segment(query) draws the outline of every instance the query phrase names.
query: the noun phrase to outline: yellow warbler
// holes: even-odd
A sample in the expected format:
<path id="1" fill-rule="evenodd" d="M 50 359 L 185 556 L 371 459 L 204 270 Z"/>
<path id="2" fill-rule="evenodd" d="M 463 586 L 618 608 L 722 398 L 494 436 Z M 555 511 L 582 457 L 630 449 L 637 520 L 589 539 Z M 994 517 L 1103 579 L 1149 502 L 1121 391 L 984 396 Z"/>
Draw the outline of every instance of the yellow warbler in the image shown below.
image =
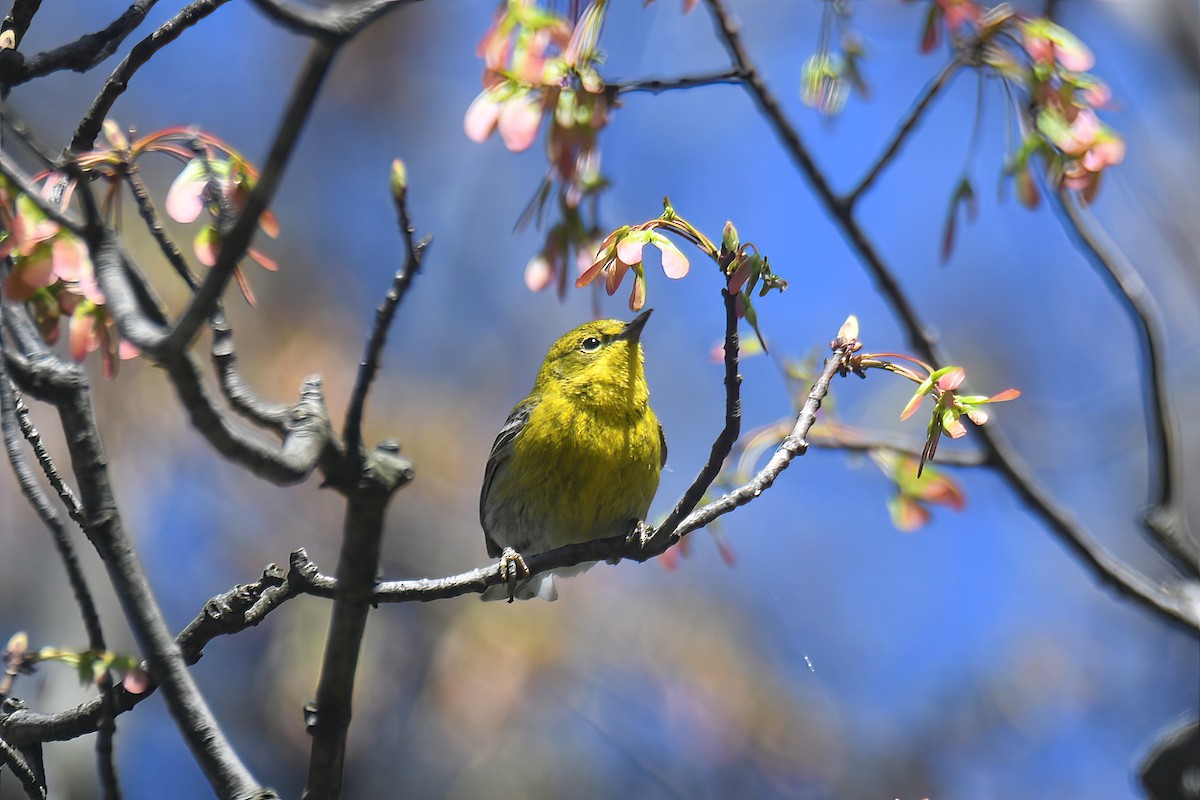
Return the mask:
<path id="1" fill-rule="evenodd" d="M 480 515 L 489 555 L 503 558 L 506 570 L 525 571 L 521 553 L 531 555 L 568 544 L 628 534 L 643 521 L 659 483 L 660 470 L 667 456 L 663 432 L 648 402 L 640 335 L 652 310 L 647 310 L 629 323 L 606 319 L 583 324 L 558 339 L 548 352 L 530 394 L 516 406 L 496 438 L 486 468 L 480 502 Z M 484 600 L 540 597 L 556 600 L 555 574 L 566 577 L 588 569 L 587 563 L 488 588 Z"/>

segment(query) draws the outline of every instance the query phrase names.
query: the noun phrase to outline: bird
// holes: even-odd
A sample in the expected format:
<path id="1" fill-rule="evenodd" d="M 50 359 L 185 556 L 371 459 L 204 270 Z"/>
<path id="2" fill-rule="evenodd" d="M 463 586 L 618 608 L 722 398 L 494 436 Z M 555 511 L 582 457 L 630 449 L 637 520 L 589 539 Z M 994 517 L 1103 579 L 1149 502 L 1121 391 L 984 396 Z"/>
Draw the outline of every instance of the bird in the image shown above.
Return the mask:
<path id="1" fill-rule="evenodd" d="M 529 395 L 517 404 L 495 438 L 486 466 L 480 500 L 480 518 L 489 557 L 499 558 L 508 582 L 487 588 L 482 599 L 558 599 L 555 577 L 569 577 L 592 567 L 594 561 L 529 577 L 523 557 L 570 544 L 646 531 L 644 520 L 658 486 L 668 449 L 662 427 L 650 406 L 640 336 L 653 309 L 648 309 L 628 323 L 613 319 L 586 322 L 560 337 L 549 349 Z"/>

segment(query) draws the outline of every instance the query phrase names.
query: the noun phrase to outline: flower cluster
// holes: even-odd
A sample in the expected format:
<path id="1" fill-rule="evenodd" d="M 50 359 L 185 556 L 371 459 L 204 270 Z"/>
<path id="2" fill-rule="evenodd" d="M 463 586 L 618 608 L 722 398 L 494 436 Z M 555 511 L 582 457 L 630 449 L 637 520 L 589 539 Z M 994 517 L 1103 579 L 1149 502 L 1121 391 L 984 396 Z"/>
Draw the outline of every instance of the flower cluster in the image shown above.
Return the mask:
<path id="1" fill-rule="evenodd" d="M 1052 183 L 1078 192 L 1086 204 L 1095 198 L 1103 171 L 1122 162 L 1126 153 L 1123 138 L 1099 120 L 1095 110 L 1108 104 L 1110 93 L 1105 84 L 1086 72 L 1095 63 L 1091 52 L 1071 33 L 1046 19 L 1024 20 L 1021 26 L 1022 43 L 1032 65 L 1027 77 L 1027 86 L 1033 110 L 1035 131 L 1027 132 L 1026 141 L 1020 152 L 1027 161 L 1030 152 L 1041 152 L 1047 157 Z"/>
<path id="2" fill-rule="evenodd" d="M 610 296 L 616 292 L 628 272 L 632 270 L 635 276 L 629 302 L 630 310 L 638 311 L 645 305 L 646 295 L 645 272 L 643 262 L 643 250 L 648 243 L 659 250 L 663 269 L 668 278 L 679 279 L 685 276 L 690 268 L 689 261 L 675 245 L 656 229 L 661 228 L 673 229 L 661 218 L 634 226 L 624 226 L 612 232 L 597 248 L 595 260 L 577 279 L 576 286 L 581 288 L 604 276 L 604 288 Z"/>
<path id="3" fill-rule="evenodd" d="M 150 676 L 141 669 L 139 659 L 110 652 L 82 651 L 67 651 L 52 647 L 45 647 L 31 653 L 28 648 L 28 638 L 26 632 L 18 632 L 9 639 L 0 657 L 4 664 L 7 680 L 19 674 L 31 674 L 38 663 L 46 661 L 57 661 L 75 669 L 84 685 L 91 683 L 99 685 L 112 673 L 123 680 L 124 689 L 133 694 L 143 694 L 150 686 Z M 1 694 L 7 694 L 7 688 Z"/>
<path id="4" fill-rule="evenodd" d="M 594 226 L 586 227 L 579 209 L 562 204 L 562 219 L 552 226 L 547 233 L 544 246 L 526 265 L 524 277 L 527 288 L 534 292 L 539 292 L 552 285 L 556 285 L 560 297 L 564 296 L 567 286 L 568 264 L 575 263 L 577 274 L 582 274 L 591 267 L 601 244 L 601 232 Z"/>
<path id="5" fill-rule="evenodd" d="M 59 340 L 61 318 L 69 318 L 69 350 L 75 361 L 81 361 L 91 352 L 100 351 L 104 373 L 109 376 L 115 375 L 120 357 L 131 357 L 135 352 L 117 336 L 115 327 L 104 306 L 104 298 L 95 280 L 93 266 L 87 247 L 75 233 L 51 219 L 34 200 L 0 178 L 0 258 L 10 258 L 9 273 L 3 285 L 4 297 L 28 303 L 43 338 L 51 345 Z M 45 176 L 41 196 L 49 206 L 65 210 L 70 200 L 72 183 L 59 172 Z"/>
<path id="6" fill-rule="evenodd" d="M 989 415 L 981 407 L 991 403 L 1008 401 L 1020 397 L 1020 391 L 1010 388 L 992 396 L 974 395 L 959 395 L 956 391 L 966 376 L 962 367 L 948 366 L 930 372 L 928 376 L 919 382 L 918 388 L 906 405 L 900 416 L 901 420 L 909 419 L 927 395 L 932 395 L 935 401 L 933 413 L 928 426 L 926 442 L 918 465 L 917 476 L 920 477 L 926 462 L 934 459 L 941 434 L 945 432 L 953 438 L 965 437 L 967 430 L 960 418 L 964 415 L 977 426 L 985 425 Z"/>
<path id="7" fill-rule="evenodd" d="M 551 180 L 561 184 L 566 205 L 575 209 L 587 193 L 600 189 L 604 182 L 599 170 L 598 132 L 605 126 L 612 102 L 596 67 L 602 59 L 597 45 L 606 5 L 605 0 L 592 2 L 572 27 L 563 17 L 540 7 L 532 0 L 505 0 L 476 51 L 484 59 L 483 90 L 470 105 L 463 120 L 466 134 L 472 141 L 483 142 L 496 130 L 507 148 L 517 153 L 533 145 L 544 119 L 550 119 L 547 144 Z"/>
<path id="8" fill-rule="evenodd" d="M 69 344 L 72 357 L 81 362 L 89 353 L 100 351 L 105 375 L 115 375 L 119 361 L 137 355 L 136 347 L 120 340 L 97 283 L 87 246 L 77 235 L 51 218 L 41 206 L 67 211 L 75 186 L 73 179 L 55 171 L 38 177 L 42 182 L 42 205 L 14 186 L 0 180 L 0 258 L 10 258 L 10 269 L 2 288 L 5 296 L 28 304 L 47 343 L 57 342 L 61 317 L 69 317 Z M 217 138 L 196 130 L 176 127 L 156 132 L 131 142 L 115 123 L 106 120 L 103 129 L 106 146 L 79 155 L 76 162 L 84 175 L 101 179 L 107 187 L 100 207 L 111 217 L 122 181 L 131 174 L 137 159 L 148 153 L 163 153 L 187 163 L 167 193 L 166 212 L 178 222 L 193 223 L 206 208 L 214 219 L 242 210 L 258 176 L 247 161 Z M 204 224 L 193 240 L 193 249 L 199 262 L 209 267 L 216 262 L 221 240 L 215 223 Z M 267 210 L 260 217 L 260 228 L 271 237 L 278 236 L 278 223 Z M 257 250 L 247 248 L 247 256 L 269 270 L 277 269 L 274 262 Z M 253 303 L 253 294 L 239 267 L 234 274 L 247 301 Z"/>
<path id="9" fill-rule="evenodd" d="M 959 512 L 966 506 L 966 499 L 961 489 L 953 479 L 933 467 L 925 467 L 921 472 L 921 467 L 913 457 L 894 451 L 880 448 L 868 451 L 872 460 L 895 487 L 896 493 L 889 498 L 887 505 L 893 524 L 902 532 L 912 532 L 926 525 L 932 516 L 930 506 L 939 505 Z"/>
<path id="10" fill-rule="evenodd" d="M 1006 3 L 987 10 L 971 0 L 931 0 L 920 47 L 926 53 L 937 45 L 943 25 L 959 57 L 967 63 L 990 68 L 1017 90 L 1020 144 L 1005 170 L 1014 177 L 1017 195 L 1024 204 L 1033 208 L 1040 198 L 1029 160 L 1036 154 L 1044 157 L 1051 185 L 1079 192 L 1085 204 L 1095 199 L 1103 170 L 1122 162 L 1126 150 L 1122 138 L 1100 120 L 1096 112 L 1107 105 L 1111 95 L 1105 84 L 1087 72 L 1096 62 L 1091 52 L 1073 33 L 1048 19 L 1019 15 Z"/>
<path id="11" fill-rule="evenodd" d="M 258 173 L 243 156 L 215 136 L 192 128 L 174 127 L 152 133 L 131 142 L 114 122 L 106 121 L 103 129 L 108 146 L 79 155 L 78 162 L 85 173 L 105 178 L 110 186 L 106 204 L 110 207 L 121 179 L 142 156 L 149 153 L 165 154 L 185 163 L 184 168 L 172 183 L 166 198 L 166 212 L 176 222 L 191 223 L 206 209 L 213 221 L 204 225 L 193 239 L 193 251 L 198 261 L 205 266 L 213 266 L 219 253 L 220 239 L 216 223 L 225 214 L 236 214 L 242 210 L 258 178 Z M 280 232 L 277 220 L 269 210 L 264 210 L 259 219 L 259 228 L 268 236 L 276 238 Z M 277 267 L 274 261 L 254 248 L 247 248 L 246 255 L 264 268 L 274 271 Z M 253 305 L 254 298 L 246 279 L 240 268 L 235 270 L 235 277 L 246 300 Z"/>
<path id="12" fill-rule="evenodd" d="M 801 100 L 825 116 L 835 116 L 841 112 L 852 88 L 863 98 L 870 94 L 861 65 L 866 53 L 864 42 L 857 32 L 849 28 L 850 4 L 825 2 L 817 52 L 805 61 L 801 75 Z M 840 30 L 836 49 L 832 43 L 834 26 Z"/>

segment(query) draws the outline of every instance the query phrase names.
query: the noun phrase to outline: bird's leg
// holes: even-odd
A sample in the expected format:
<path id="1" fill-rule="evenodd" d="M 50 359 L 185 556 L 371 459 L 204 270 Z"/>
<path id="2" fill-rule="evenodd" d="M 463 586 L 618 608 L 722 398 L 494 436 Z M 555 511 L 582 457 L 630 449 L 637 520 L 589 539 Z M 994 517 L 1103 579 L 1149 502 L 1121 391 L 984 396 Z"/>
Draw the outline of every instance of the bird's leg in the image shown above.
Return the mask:
<path id="1" fill-rule="evenodd" d="M 505 547 L 500 558 L 500 574 L 508 584 L 509 592 L 509 603 L 514 602 L 516 592 L 518 587 L 518 583 L 522 577 L 529 578 L 530 571 L 522 556 L 517 551 L 510 547 Z"/>
<path id="2" fill-rule="evenodd" d="M 626 545 L 628 546 L 637 543 L 639 547 L 644 546 L 654 533 L 654 528 L 641 520 L 633 520 L 629 531 L 626 538 Z"/>

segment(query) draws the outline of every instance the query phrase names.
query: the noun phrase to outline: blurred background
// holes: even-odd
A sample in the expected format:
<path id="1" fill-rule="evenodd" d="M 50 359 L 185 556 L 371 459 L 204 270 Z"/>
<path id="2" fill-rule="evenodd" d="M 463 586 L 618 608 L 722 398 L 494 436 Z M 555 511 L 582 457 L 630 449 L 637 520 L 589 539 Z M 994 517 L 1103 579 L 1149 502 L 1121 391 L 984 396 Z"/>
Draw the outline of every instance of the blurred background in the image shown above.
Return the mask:
<path id="1" fill-rule="evenodd" d="M 475 597 L 381 608 L 371 616 L 356 697 L 345 797 L 473 797 L 1138 798 L 1134 770 L 1157 735 L 1200 705 L 1198 640 L 1105 589 L 987 471 L 953 470 L 969 501 L 962 513 L 938 508 L 929 526 L 907 535 L 892 527 L 886 505 L 891 487 L 870 461 L 816 450 L 795 462 L 766 496 L 722 521 L 721 534 L 737 558 L 729 567 L 703 531 L 672 571 L 657 563 L 602 566 L 563 585 L 559 603 L 481 604 Z M 487 563 L 477 516 L 478 491 L 492 439 L 556 336 L 594 314 L 591 291 L 530 294 L 521 275 L 546 234 L 513 226 L 545 171 L 541 145 L 514 156 L 495 138 L 475 145 L 463 135 L 463 113 L 480 89 L 476 44 L 490 23 L 493 2 L 441 0 L 402 8 L 341 53 L 274 204 L 283 236 L 258 244 L 281 265 L 277 274 L 248 267 L 259 307 L 228 301 L 247 380 L 268 401 L 289 402 L 306 374 L 321 373 L 334 418 L 340 420 L 371 315 L 403 257 L 387 186 L 392 158 L 407 162 L 414 222 L 435 239 L 397 321 L 367 413 L 367 442 L 395 437 L 416 465 L 418 479 L 394 499 L 385 546 L 386 577 L 443 577 Z M 1003 90 L 961 74 L 859 207 L 863 226 L 978 391 L 1023 390 L 992 415 L 1042 479 L 1105 546 L 1150 575 L 1170 575 L 1136 524 L 1147 498 L 1147 446 L 1133 326 L 1048 208 L 1030 211 L 997 190 L 1006 149 Z M 599 139 L 612 186 L 600 205 L 607 228 L 656 217 L 663 197 L 713 238 L 730 218 L 792 287 L 757 304 L 764 332 L 781 358 L 820 353 L 849 313 L 858 314 L 868 350 L 906 350 L 905 339 L 858 263 L 741 89 L 719 86 L 661 95 L 629 94 Z M 1060 1 L 1056 17 L 1090 46 L 1115 99 L 1104 119 L 1127 139 L 1127 161 L 1108 175 L 1093 211 L 1145 276 L 1168 326 L 1168 372 L 1190 487 L 1200 466 L 1200 282 L 1197 239 L 1200 119 L 1194 7 L 1185 2 L 1112 3 Z M 119 497 L 172 628 L 180 630 L 207 601 L 302 546 L 326 572 L 335 568 L 342 504 L 315 479 L 288 490 L 263 485 L 213 453 L 189 427 L 161 373 L 129 361 L 114 382 L 95 375 L 95 398 Z M 874 0 L 850 4 L 867 49 L 871 98 L 852 97 L 840 118 L 827 120 L 800 103 L 800 68 L 817 47 L 822 3 L 734 2 L 749 48 L 836 189 L 852 187 L 947 55 L 917 51 L 926 5 Z M 156 56 L 133 80 L 111 118 L 141 132 L 197 123 L 260 164 L 307 46 L 244 3 L 230 3 Z M 309 747 L 301 709 L 315 687 L 330 605 L 300 597 L 241 635 L 212 642 L 194 673 L 256 777 L 292 798 L 302 789 Z M 718 275 L 696 256 L 690 276 L 677 283 L 650 269 L 648 304 L 657 310 L 643 337 L 654 404 L 671 451 L 651 517 L 664 515 L 699 470 L 722 423 L 721 369 L 709 356 L 723 329 Z M 7 477 L 0 480 L 0 630 L 29 632 L 31 646 L 85 647 L 84 635 L 48 537 Z M 602 41 L 608 82 L 723 70 L 729 62 L 703 5 L 685 17 L 675 0 L 614 4 Z M 127 797 L 205 798 L 211 793 L 156 695 L 118 721 L 117 755 Z M 58 74 L 13 91 L 11 106 L 57 151 L 118 59 L 86 75 Z M 925 422 L 896 420 L 911 386 L 877 376 L 833 384 L 842 420 L 920 439 Z M 109 24 L 124 4 L 62 1 L 43 7 L 21 48 L 35 53 Z M 768 358 L 744 363 L 745 431 L 790 413 L 789 389 Z M 95 796 L 91 738 L 46 748 L 53 797 Z M 34 709 L 55 712 L 91 696 L 68 669 L 49 664 L 15 690 Z M 961 227 L 952 259 L 940 264 L 941 224 L 965 162 L 979 193 L 979 220 Z M 97 562 L 80 537 L 113 649 L 136 651 Z M 180 306 L 180 288 L 130 215 L 124 225 L 161 293 Z M 35 405 L 34 419 L 66 465 L 52 410 Z M 165 159 L 145 177 L 160 199 L 179 167 Z M 180 4 L 160 4 L 120 52 L 171 16 Z M 623 293 L 599 301 L 603 315 L 629 318 Z M 3 777 L 0 798 L 21 796 L 15 780 Z M 976 102 L 983 103 L 977 145 L 970 147 Z"/>

